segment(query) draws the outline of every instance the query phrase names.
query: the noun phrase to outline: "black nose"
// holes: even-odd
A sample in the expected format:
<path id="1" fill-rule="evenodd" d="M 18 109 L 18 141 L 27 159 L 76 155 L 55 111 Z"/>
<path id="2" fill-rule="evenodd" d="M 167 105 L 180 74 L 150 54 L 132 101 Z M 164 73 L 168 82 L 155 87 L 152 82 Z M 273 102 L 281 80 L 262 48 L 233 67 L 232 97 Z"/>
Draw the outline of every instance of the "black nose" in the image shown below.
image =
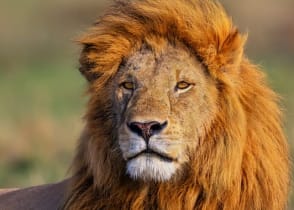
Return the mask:
<path id="1" fill-rule="evenodd" d="M 137 122 L 132 122 L 127 124 L 130 130 L 138 135 L 142 137 L 146 140 L 147 140 L 153 135 L 161 132 L 167 125 L 167 121 L 163 122 L 165 123 L 160 123 L 156 121 L 152 121 L 150 122 L 143 122 L 145 123 Z"/>

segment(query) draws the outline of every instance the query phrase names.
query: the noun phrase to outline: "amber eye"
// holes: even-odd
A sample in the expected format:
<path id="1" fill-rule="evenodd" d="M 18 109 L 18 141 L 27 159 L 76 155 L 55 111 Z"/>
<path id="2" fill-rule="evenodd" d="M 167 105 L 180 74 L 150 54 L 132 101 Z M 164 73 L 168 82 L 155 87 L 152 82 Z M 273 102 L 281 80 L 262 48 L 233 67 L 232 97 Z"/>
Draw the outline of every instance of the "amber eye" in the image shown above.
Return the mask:
<path id="1" fill-rule="evenodd" d="M 125 89 L 129 90 L 133 90 L 135 87 L 134 83 L 130 82 L 124 82 L 120 85 Z"/>
<path id="2" fill-rule="evenodd" d="M 182 81 L 180 82 L 178 82 L 176 86 L 176 89 L 183 90 L 188 89 L 191 85 L 192 84 Z"/>

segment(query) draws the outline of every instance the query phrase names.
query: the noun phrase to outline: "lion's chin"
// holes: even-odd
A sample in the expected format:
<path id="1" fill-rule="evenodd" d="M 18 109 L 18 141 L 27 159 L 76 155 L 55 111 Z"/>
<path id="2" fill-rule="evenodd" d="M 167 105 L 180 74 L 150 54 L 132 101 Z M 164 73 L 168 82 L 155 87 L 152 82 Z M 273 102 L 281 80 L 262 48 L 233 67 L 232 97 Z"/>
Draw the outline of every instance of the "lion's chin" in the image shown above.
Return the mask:
<path id="1" fill-rule="evenodd" d="M 175 173 L 177 169 L 176 163 L 175 163 L 171 161 L 167 161 L 161 158 L 155 156 L 153 155 L 143 154 L 141 155 L 128 161 L 127 164 L 127 173 L 132 179 L 139 180 L 147 181 L 164 182 L 170 180 Z"/>

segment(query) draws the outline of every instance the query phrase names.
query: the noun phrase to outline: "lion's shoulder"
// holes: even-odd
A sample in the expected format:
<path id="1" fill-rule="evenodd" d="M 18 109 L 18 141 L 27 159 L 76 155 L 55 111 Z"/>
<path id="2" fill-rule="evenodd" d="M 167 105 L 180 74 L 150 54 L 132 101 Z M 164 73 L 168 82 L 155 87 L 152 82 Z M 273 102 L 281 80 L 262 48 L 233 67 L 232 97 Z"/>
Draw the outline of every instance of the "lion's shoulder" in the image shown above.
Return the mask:
<path id="1" fill-rule="evenodd" d="M 67 180 L 57 183 L 37 186 L 28 188 L 20 189 L 4 190 L 0 190 L 0 210 L 17 210 L 21 209 L 40 210 L 40 209 L 45 210 L 57 210 L 63 203 L 67 188 L 68 184 L 68 180 Z"/>

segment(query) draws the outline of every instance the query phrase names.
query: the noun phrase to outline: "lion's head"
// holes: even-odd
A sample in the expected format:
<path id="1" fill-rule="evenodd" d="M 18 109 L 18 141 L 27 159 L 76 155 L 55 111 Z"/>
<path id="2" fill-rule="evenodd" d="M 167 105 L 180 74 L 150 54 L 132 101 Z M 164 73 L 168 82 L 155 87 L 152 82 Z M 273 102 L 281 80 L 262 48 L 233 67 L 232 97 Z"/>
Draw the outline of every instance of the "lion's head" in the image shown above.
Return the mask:
<path id="1" fill-rule="evenodd" d="M 167 209 L 280 209 L 285 206 L 288 184 L 288 160 L 287 147 L 280 124 L 280 113 L 277 103 L 277 97 L 264 83 L 262 74 L 258 68 L 250 63 L 243 54 L 243 46 L 245 39 L 232 24 L 221 6 L 214 1 L 206 0 L 143 0 L 117 1 L 106 14 L 102 16 L 89 33 L 80 40 L 84 47 L 81 56 L 81 71 L 89 82 L 90 99 L 86 116 L 87 123 L 73 166 L 75 175 L 65 207 L 69 209 L 145 209 L 152 208 Z"/>
<path id="2" fill-rule="evenodd" d="M 148 181 L 166 181 L 171 179 L 178 171 L 181 172 L 184 163 L 189 163 L 190 153 L 195 153 L 200 139 L 205 132 L 204 129 L 210 125 L 216 110 L 216 88 L 212 85 L 213 81 L 206 74 L 205 69 L 191 52 L 183 46 L 174 46 L 168 45 L 162 48 L 161 53 L 155 53 L 152 49 L 145 46 L 131 55 L 120 67 L 112 82 L 111 92 L 114 104 L 113 111 L 117 117 L 114 119 L 118 129 L 112 132 L 117 132 L 117 140 L 123 157 L 126 162 L 126 171 L 133 179 L 142 179 Z"/>

